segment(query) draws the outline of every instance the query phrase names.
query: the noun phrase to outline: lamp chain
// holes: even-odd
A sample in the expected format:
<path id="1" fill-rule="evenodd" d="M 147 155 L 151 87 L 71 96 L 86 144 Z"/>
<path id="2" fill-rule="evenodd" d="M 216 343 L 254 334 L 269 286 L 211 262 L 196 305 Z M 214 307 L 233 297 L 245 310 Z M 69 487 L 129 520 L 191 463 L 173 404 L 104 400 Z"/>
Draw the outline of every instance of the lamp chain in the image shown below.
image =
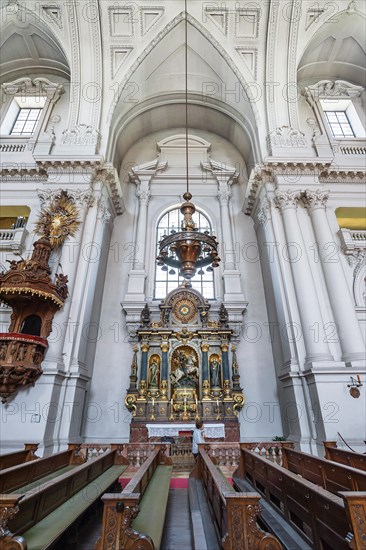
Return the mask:
<path id="1" fill-rule="evenodd" d="M 189 163 L 188 140 L 188 19 L 187 4 L 187 0 L 185 0 L 185 122 L 186 140 L 185 138 L 186 144 L 186 179 L 187 195 L 189 192 Z"/>

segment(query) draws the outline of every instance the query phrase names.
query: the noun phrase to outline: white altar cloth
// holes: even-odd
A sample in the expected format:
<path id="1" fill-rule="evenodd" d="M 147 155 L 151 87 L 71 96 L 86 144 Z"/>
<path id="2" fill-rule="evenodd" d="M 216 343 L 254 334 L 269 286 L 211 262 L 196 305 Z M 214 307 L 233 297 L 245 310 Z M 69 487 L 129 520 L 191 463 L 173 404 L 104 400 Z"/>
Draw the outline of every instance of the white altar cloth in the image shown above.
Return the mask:
<path id="1" fill-rule="evenodd" d="M 191 430 L 193 431 L 195 427 L 195 423 L 186 423 L 172 424 L 166 423 L 168 424 L 146 424 L 148 432 L 148 437 L 159 437 L 161 438 L 165 436 L 172 437 L 176 437 L 179 435 L 179 431 Z M 204 425 L 206 438 L 225 438 L 225 427 L 223 423 L 205 423 Z"/>

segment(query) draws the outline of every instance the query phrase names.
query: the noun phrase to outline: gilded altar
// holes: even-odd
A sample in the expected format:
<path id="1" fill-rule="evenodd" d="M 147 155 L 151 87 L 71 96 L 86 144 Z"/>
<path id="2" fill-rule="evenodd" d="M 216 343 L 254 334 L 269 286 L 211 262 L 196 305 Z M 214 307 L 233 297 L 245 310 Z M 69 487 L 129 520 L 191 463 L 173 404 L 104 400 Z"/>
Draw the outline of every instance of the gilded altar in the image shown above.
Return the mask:
<path id="1" fill-rule="evenodd" d="M 221 422 L 231 427 L 238 438 L 238 415 L 245 402 L 241 385 L 235 345 L 232 341 L 233 333 L 229 326 L 226 308 L 223 303 L 215 314 L 211 313 L 211 306 L 200 293 L 187 286 L 180 287 L 169 294 L 160 305 L 160 317 L 154 320 L 147 303 L 141 312 L 141 320 L 131 366 L 130 383 L 125 400 L 126 407 L 132 412 L 131 439 L 136 440 L 133 436 L 134 430 L 140 430 L 140 437 L 146 427 L 146 423 L 168 423 L 194 422 L 198 417 L 205 422 Z"/>

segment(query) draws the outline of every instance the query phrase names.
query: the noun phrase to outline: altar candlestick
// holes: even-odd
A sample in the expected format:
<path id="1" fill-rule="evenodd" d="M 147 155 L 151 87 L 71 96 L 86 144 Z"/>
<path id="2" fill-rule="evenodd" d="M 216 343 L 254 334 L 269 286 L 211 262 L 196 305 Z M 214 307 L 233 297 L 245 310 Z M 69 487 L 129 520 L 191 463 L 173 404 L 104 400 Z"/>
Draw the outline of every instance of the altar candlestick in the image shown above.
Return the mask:
<path id="1" fill-rule="evenodd" d="M 217 402 L 215 403 L 217 403 L 217 407 L 219 407 L 219 400 L 217 398 Z"/>
<path id="2" fill-rule="evenodd" d="M 155 402 L 153 397 L 152 399 L 152 403 L 153 407 L 155 406 Z"/>
<path id="3" fill-rule="evenodd" d="M 358 384 L 359 383 L 361 382 L 360 377 L 360 375 L 357 375 Z"/>

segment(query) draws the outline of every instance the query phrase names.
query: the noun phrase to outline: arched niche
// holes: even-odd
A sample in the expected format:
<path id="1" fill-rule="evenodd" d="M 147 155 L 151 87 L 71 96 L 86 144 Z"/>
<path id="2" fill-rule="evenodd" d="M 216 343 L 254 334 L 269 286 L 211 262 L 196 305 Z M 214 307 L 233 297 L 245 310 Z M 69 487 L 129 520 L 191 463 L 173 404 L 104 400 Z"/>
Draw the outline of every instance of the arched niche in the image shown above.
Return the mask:
<path id="1" fill-rule="evenodd" d="M 132 145 L 144 136 L 155 131 L 185 126 L 185 107 L 184 20 L 180 17 L 172 24 L 167 26 L 167 30 L 157 42 L 147 48 L 120 84 L 118 100 L 110 106 L 110 132 L 106 157 L 118 167 L 126 152 Z M 249 99 L 251 91 L 233 62 L 218 43 L 200 25 L 194 18 L 189 17 L 188 34 L 188 127 L 213 132 L 229 140 L 241 153 L 249 165 L 261 160 L 257 128 L 260 123 L 255 101 Z"/>
<path id="2" fill-rule="evenodd" d="M 14 80 L 22 76 L 44 75 L 57 76 L 67 80 L 70 80 L 70 73 L 69 62 L 61 44 L 46 25 L 41 20 L 37 20 L 29 15 L 24 21 L 15 19 L 15 17 L 8 21 L 1 29 L 1 39 L 0 43 L 1 51 L 1 81 L 6 82 Z"/>
<path id="3" fill-rule="evenodd" d="M 365 18 L 361 14 L 355 13 L 343 13 L 324 23 L 315 33 L 305 48 L 298 66 L 298 82 L 304 85 L 323 79 L 333 79 L 349 81 L 357 85 L 364 85 L 366 74 L 366 67 L 364 41 Z"/>

